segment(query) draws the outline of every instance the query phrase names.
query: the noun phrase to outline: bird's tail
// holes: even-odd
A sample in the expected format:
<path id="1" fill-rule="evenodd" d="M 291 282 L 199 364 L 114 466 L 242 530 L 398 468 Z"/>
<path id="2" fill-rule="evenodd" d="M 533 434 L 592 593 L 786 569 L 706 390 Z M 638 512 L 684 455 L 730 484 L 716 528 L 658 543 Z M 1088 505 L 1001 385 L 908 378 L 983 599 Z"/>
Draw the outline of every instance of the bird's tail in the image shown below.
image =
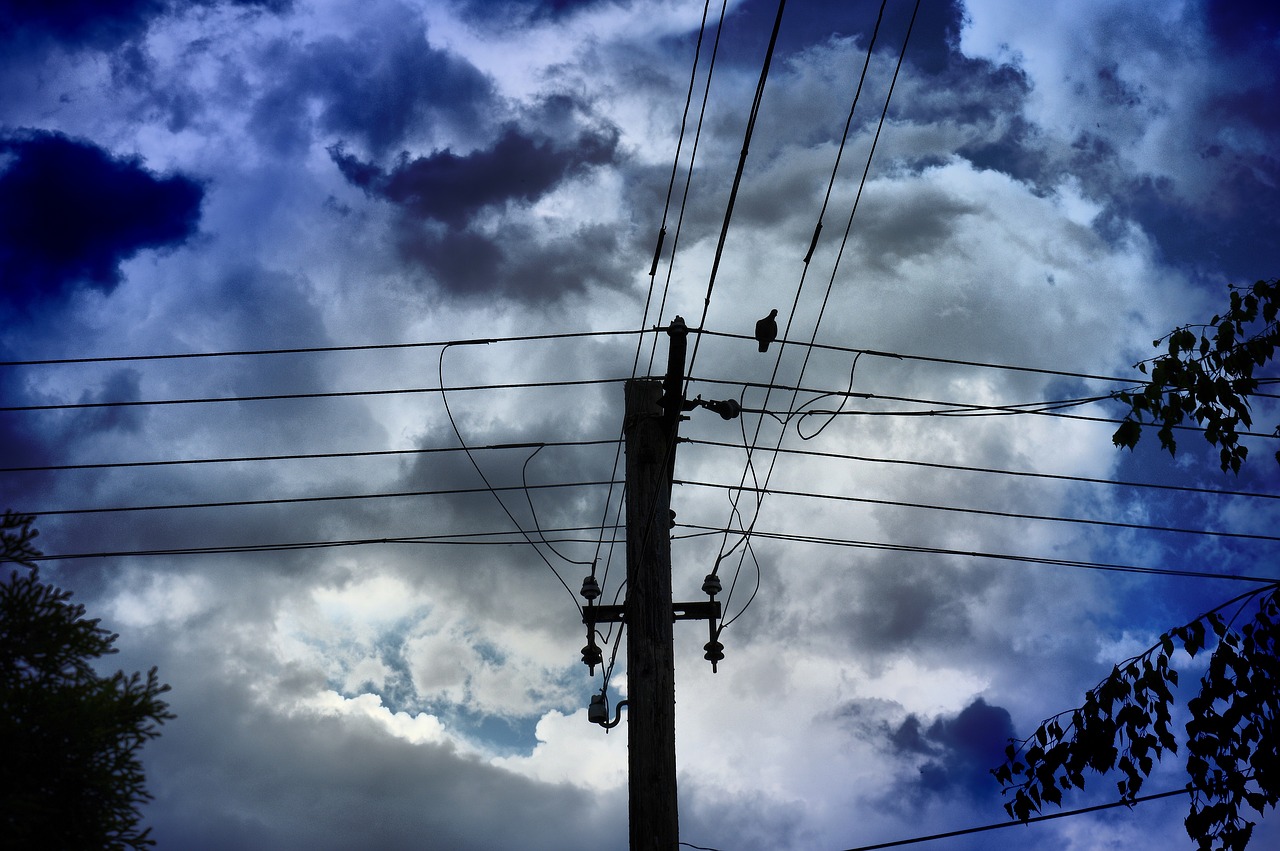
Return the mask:
<path id="1" fill-rule="evenodd" d="M 767 352 L 769 344 L 768 342 L 763 342 L 763 341 L 759 343 L 759 352 Z"/>

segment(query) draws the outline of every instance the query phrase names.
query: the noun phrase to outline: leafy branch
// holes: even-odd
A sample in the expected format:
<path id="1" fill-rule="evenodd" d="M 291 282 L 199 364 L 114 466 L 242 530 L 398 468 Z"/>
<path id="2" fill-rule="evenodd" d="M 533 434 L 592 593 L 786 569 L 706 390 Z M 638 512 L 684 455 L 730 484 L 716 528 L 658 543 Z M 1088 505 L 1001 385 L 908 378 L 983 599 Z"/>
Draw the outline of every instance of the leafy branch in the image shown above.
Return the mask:
<path id="1" fill-rule="evenodd" d="M 1011 817 L 1025 822 L 1047 802 L 1061 806 L 1063 790 L 1085 787 L 1085 768 L 1102 775 L 1118 768 L 1123 777 L 1116 783 L 1122 800 L 1132 802 L 1164 752 L 1177 753 L 1178 743 L 1170 728 L 1173 691 L 1179 677 L 1170 660 L 1179 645 L 1191 658 L 1216 639 L 1198 695 L 1189 701 L 1186 745 L 1191 807 L 1184 825 L 1201 850 L 1241 851 L 1247 843 L 1254 825 L 1239 814 L 1243 803 L 1261 815 L 1268 804 L 1274 808 L 1280 798 L 1280 663 L 1275 652 L 1280 641 L 1280 584 L 1270 584 L 1237 597 L 1163 635 L 1155 645 L 1113 667 L 1113 671 L 1085 695 L 1084 705 L 1048 718 L 1027 739 L 1010 739 L 1005 763 L 990 771 L 1002 785 L 1002 794 L 1014 793 L 1004 807 Z M 1231 626 L 1248 603 L 1261 596 L 1257 613 L 1239 631 Z M 1220 613 L 1238 604 L 1230 622 Z"/>
<path id="2" fill-rule="evenodd" d="M 30 543 L 40 534 L 33 526 L 34 516 L 18 514 L 7 508 L 0 517 L 0 563 L 13 562 L 29 568 L 34 568 L 34 559 L 41 554 Z"/>
<path id="3" fill-rule="evenodd" d="M 1230 308 L 1207 324 L 1183 326 L 1152 342 L 1155 347 L 1165 346 L 1167 352 L 1134 365 L 1151 378 L 1139 390 L 1116 392 L 1115 397 L 1130 408 L 1112 438 L 1117 447 L 1135 448 L 1145 425 L 1157 425 L 1162 448 L 1176 453 L 1174 429 L 1190 419 L 1203 428 L 1206 441 L 1219 447 L 1221 468 L 1238 472 L 1249 451 L 1239 440 L 1238 429 L 1252 426 L 1249 397 L 1256 393 L 1260 382 L 1253 372 L 1273 358 L 1280 339 L 1277 316 L 1280 311 L 1280 279 L 1259 280 L 1250 287 L 1230 286 Z"/>

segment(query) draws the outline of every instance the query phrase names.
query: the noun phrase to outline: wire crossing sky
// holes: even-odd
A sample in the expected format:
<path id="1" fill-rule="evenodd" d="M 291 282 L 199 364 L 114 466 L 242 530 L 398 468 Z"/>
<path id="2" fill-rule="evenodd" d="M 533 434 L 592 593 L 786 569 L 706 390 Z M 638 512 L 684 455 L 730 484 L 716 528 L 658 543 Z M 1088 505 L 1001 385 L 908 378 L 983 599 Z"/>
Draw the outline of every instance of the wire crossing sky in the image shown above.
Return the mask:
<path id="1" fill-rule="evenodd" d="M 143 812 L 160 849 L 624 849 L 626 842 L 626 739 L 586 722 L 590 695 L 627 696 L 624 628 L 598 634 L 608 673 L 582 665 L 581 579 L 596 576 L 605 602 L 623 601 L 623 382 L 663 370 L 670 323 L 690 323 L 689 397 L 740 403 L 738 420 L 696 406 L 680 426 L 671 525 L 675 598 L 694 601 L 718 563 L 725 583 L 724 657 L 714 675 L 703 657 L 706 627 L 675 625 L 680 824 L 685 845 L 738 851 L 912 846 L 954 849 L 1188 848 L 1183 798 L 1113 809 L 1109 776 L 1063 801 L 1063 815 L 1014 830 L 969 830 L 1004 819 L 994 768 L 1008 740 L 1072 705 L 1115 664 L 1249 584 L 1277 581 L 1276 370 L 1264 366 L 1241 474 L 1224 476 L 1202 430 L 1179 429 L 1173 458 L 1150 435 L 1123 453 L 1110 440 L 1154 339 L 1222 312 L 1229 284 L 1275 278 L 1280 15 L 1257 4 L 1104 2 L 721 0 L 109 0 L 92 4 L 18 4 L 0 11 L 0 507 L 38 512 L 40 570 L 120 637 L 114 666 L 158 670 L 178 717 L 143 752 L 153 799 Z M 781 337 L 762 355 L 751 332 L 775 308 Z M 1150 789 L 1182 789 L 1178 757 L 1157 767 Z M 1275 818 L 1260 820 L 1251 848 L 1280 845 Z M 1204 668 L 1182 658 L 1184 703 Z"/>

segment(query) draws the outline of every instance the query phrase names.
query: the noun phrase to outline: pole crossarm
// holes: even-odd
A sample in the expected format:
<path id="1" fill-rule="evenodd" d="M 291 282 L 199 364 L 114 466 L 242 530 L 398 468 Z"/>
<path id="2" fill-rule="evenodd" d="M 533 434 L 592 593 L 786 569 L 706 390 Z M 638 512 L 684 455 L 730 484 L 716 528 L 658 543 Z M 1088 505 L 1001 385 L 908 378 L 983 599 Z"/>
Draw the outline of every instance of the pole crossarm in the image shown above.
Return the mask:
<path id="1" fill-rule="evenodd" d="M 673 620 L 717 620 L 721 618 L 721 601 L 672 602 Z M 589 626 L 605 623 L 625 623 L 625 605 L 599 605 L 585 607 L 583 611 L 583 623 Z"/>

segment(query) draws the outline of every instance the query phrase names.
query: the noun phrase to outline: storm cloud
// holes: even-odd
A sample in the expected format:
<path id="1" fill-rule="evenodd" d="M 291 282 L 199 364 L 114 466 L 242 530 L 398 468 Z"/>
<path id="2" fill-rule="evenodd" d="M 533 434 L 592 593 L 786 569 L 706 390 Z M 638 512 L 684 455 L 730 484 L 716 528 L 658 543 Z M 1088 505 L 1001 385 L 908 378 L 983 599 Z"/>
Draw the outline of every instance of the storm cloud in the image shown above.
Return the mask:
<path id="1" fill-rule="evenodd" d="M 94 144 L 49 131 L 25 131 L 0 138 L 0 278 L 4 282 L 3 298 L 11 305 L 25 308 L 46 300 L 58 300 L 82 285 L 108 294 L 121 282 L 120 264 L 143 250 L 180 246 L 196 233 L 204 190 L 202 184 L 184 175 L 161 176 L 149 171 L 137 157 L 118 157 Z"/>

